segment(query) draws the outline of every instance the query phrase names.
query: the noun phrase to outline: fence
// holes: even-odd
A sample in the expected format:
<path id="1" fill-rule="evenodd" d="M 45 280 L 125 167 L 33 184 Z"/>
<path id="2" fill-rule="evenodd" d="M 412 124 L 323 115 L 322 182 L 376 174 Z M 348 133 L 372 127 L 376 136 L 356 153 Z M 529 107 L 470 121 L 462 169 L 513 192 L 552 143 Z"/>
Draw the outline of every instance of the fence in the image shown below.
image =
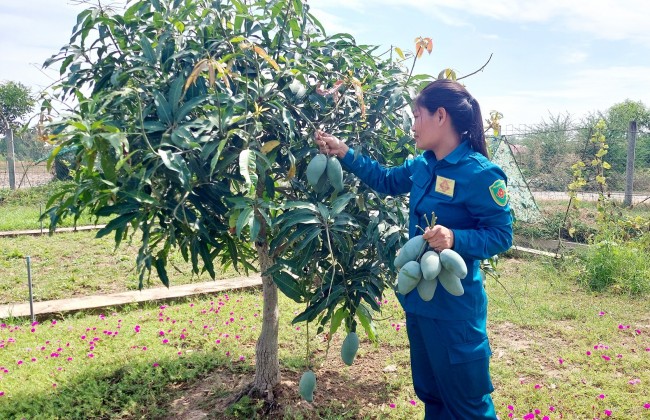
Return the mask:
<path id="1" fill-rule="evenodd" d="M 27 188 L 47 184 L 55 178 L 52 170 L 48 170 L 46 162 L 18 161 L 14 162 L 15 170 L 15 188 Z M 8 161 L 0 161 L 0 188 L 10 188 L 9 165 Z"/>
<path id="2" fill-rule="evenodd" d="M 27 188 L 47 184 L 55 178 L 54 171 L 48 170 L 46 161 L 51 149 L 50 145 L 39 140 L 33 132 L 26 132 L 17 137 L 13 132 L 9 132 L 2 138 L 0 138 L 0 188 Z"/>

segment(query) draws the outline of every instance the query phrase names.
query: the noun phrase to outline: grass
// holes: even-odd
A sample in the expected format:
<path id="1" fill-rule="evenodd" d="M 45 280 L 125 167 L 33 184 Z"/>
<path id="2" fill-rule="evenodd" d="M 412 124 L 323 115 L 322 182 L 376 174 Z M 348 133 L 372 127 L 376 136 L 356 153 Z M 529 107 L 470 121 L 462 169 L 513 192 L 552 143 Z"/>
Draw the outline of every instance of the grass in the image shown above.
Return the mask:
<path id="1" fill-rule="evenodd" d="M 62 190 L 66 183 L 64 182 L 53 182 L 40 186 L 22 189 L 18 189 L 13 191 L 9 189 L 0 189 L 0 231 L 28 230 L 43 229 L 47 230 L 49 227 L 49 219 L 39 220 L 42 213 L 47 210 L 47 206 L 48 197 Z M 95 224 L 95 219 L 83 214 L 77 222 L 78 226 Z M 59 225 L 59 227 L 70 227 L 74 225 L 73 219 L 65 219 Z M 102 220 L 98 220 L 99 225 L 105 222 Z"/>
<path id="2" fill-rule="evenodd" d="M 251 290 L 157 305 L 129 306 L 97 312 L 62 314 L 60 318 L 40 319 L 36 326 L 23 319 L 5 320 L 0 329 L 0 418 L 168 418 L 174 411 L 174 401 L 192 393 L 193 388 L 211 377 L 215 379 L 195 408 L 206 410 L 216 417 L 255 418 L 255 402 L 242 401 L 226 415 L 215 411 L 215 401 L 230 396 L 241 380 L 254 372 L 255 341 L 259 333 L 262 301 L 258 290 Z M 493 352 L 492 374 L 496 389 L 493 396 L 500 417 L 566 419 L 605 418 L 610 411 L 613 418 L 644 418 L 650 411 L 650 313 L 648 300 L 621 295 L 587 293 L 571 280 L 576 269 L 571 263 L 553 263 L 549 260 L 508 258 L 500 260 L 501 284 L 490 278 L 486 284 L 490 299 L 489 328 Z M 371 418 L 404 419 L 421 418 L 424 409 L 413 393 L 403 315 L 394 296 L 386 296 L 376 325 L 380 340 L 375 347 L 362 333 L 361 348 L 354 365 L 345 368 L 337 354 L 344 334 L 337 332 L 327 358 L 325 341 L 311 325 L 310 344 L 313 365 L 319 381 L 313 407 L 307 408 L 297 395 L 297 380 L 306 367 L 306 325 L 290 325 L 291 320 L 303 307 L 281 296 L 280 357 L 286 390 L 284 418 Z"/>
<path id="3" fill-rule="evenodd" d="M 111 236 L 95 239 L 95 232 L 89 231 L 58 233 L 51 236 L 25 236 L 0 238 L 0 304 L 23 302 L 28 299 L 27 273 L 25 257 L 30 255 L 34 300 L 39 301 L 134 290 L 138 288 L 138 275 L 135 269 L 135 258 L 137 254 L 137 245 L 124 243 L 116 250 Z M 184 261 L 179 253 L 173 253 L 170 260 L 175 268 L 168 270 L 173 285 L 177 285 L 210 280 L 208 273 L 193 276 L 191 272 L 191 264 Z M 161 284 L 154 269 L 145 287 L 159 287 Z M 241 275 L 231 268 L 219 272 L 222 279 Z"/>

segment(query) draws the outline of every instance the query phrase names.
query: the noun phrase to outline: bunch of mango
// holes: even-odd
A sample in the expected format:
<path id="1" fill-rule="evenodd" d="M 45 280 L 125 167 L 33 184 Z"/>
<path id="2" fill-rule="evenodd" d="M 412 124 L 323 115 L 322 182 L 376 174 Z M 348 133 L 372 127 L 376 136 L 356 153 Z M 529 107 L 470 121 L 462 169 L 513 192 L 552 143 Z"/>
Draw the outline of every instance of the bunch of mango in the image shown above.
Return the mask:
<path id="1" fill-rule="evenodd" d="M 439 282 L 451 295 L 458 296 L 464 295 L 464 289 L 461 282 L 467 275 L 467 267 L 461 256 L 451 249 L 446 249 L 438 253 L 432 250 L 427 250 L 428 245 L 421 234 L 410 239 L 400 250 L 394 261 L 395 267 L 399 269 L 397 281 L 397 289 L 399 293 L 405 295 L 417 288 L 418 293 L 423 300 L 430 301 L 433 297 Z"/>
<path id="2" fill-rule="evenodd" d="M 342 167 L 337 157 L 333 156 L 328 157 L 324 154 L 318 153 L 308 164 L 306 171 L 307 180 L 309 184 L 317 190 L 321 190 L 322 186 L 328 181 L 338 193 L 344 189 L 343 181 L 343 174 Z"/>

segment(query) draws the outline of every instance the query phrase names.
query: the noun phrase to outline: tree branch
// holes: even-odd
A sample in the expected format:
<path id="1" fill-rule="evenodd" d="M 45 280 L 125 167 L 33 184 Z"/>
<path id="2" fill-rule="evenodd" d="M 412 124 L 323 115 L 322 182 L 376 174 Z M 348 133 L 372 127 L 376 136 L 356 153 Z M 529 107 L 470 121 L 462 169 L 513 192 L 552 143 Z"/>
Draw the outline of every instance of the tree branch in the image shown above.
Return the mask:
<path id="1" fill-rule="evenodd" d="M 456 79 L 458 81 L 476 74 L 481 71 L 487 66 L 490 61 L 492 57 L 493 53 L 491 53 L 490 56 L 485 64 L 481 67 L 475 71 L 462 77 Z"/>

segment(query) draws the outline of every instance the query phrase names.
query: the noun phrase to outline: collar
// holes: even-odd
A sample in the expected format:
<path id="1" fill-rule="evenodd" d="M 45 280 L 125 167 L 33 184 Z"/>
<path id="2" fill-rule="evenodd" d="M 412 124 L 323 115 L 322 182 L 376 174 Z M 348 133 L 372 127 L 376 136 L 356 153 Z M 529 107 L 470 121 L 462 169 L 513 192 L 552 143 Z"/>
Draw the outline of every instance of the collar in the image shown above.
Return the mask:
<path id="1" fill-rule="evenodd" d="M 444 158 L 441 160 L 451 164 L 457 164 L 460 160 L 463 157 L 471 151 L 471 147 L 469 141 L 462 141 L 455 149 Z M 434 162 L 438 161 L 433 152 L 427 149 L 423 154 L 427 161 Z"/>

